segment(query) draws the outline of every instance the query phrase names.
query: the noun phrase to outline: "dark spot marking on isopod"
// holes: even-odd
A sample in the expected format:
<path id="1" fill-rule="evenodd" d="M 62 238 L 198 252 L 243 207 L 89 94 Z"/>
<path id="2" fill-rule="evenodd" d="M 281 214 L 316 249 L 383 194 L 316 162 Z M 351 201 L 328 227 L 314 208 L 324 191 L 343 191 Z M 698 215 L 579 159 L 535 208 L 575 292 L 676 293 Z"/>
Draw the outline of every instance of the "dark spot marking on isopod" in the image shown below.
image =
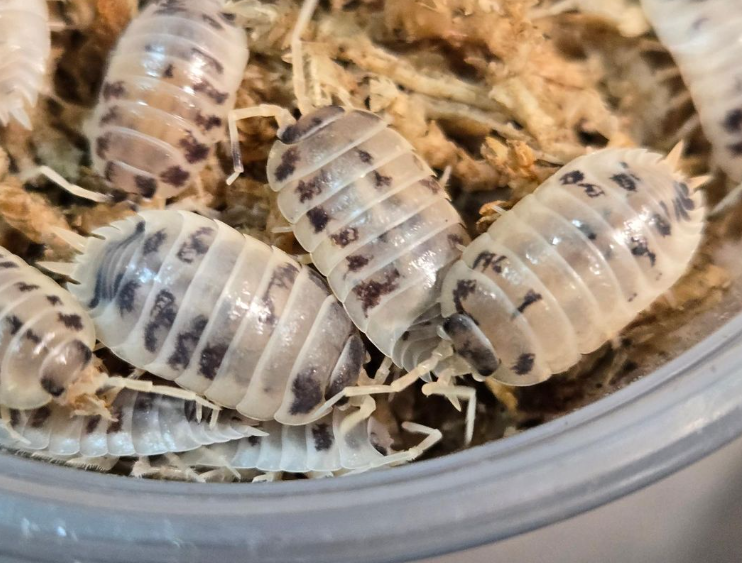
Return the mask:
<path id="1" fill-rule="evenodd" d="M 392 183 L 392 177 L 383 175 L 375 170 L 373 171 L 374 179 L 374 186 L 377 188 L 389 187 Z"/>
<path id="2" fill-rule="evenodd" d="M 181 370 L 186 368 L 189 364 L 192 356 L 199 341 L 208 322 L 208 318 L 202 315 L 198 315 L 192 322 L 188 330 L 180 333 L 176 338 L 175 349 L 167 361 L 169 366 L 174 370 Z"/>
<path id="3" fill-rule="evenodd" d="M 671 223 L 659 214 L 655 214 L 651 217 L 650 222 L 660 234 L 661 236 L 666 237 L 671 235 L 672 233 Z"/>
<path id="4" fill-rule="evenodd" d="M 34 343 L 35 344 L 40 344 L 42 339 L 39 335 L 32 330 L 28 329 L 25 334 L 25 338 Z"/>
<path id="5" fill-rule="evenodd" d="M 90 416 L 85 426 L 84 432 L 88 435 L 93 433 L 96 430 L 102 419 L 101 415 L 93 415 L 95 416 Z"/>
<path id="6" fill-rule="evenodd" d="M 300 152 L 298 147 L 289 147 L 281 156 L 281 161 L 273 173 L 277 181 L 283 181 L 295 172 L 295 168 L 300 159 Z"/>
<path id="7" fill-rule="evenodd" d="M 287 127 L 278 133 L 278 137 L 280 141 L 286 144 L 293 144 L 310 137 L 323 128 L 337 115 L 345 111 L 341 106 L 326 106 L 302 117 L 294 124 Z"/>
<path id="8" fill-rule="evenodd" d="M 460 313 L 464 313 L 463 301 L 476 290 L 477 284 L 475 280 L 463 279 L 458 281 L 452 293 L 452 297 L 456 311 Z"/>
<path id="9" fill-rule="evenodd" d="M 449 234 L 447 237 L 449 244 L 452 249 L 457 249 L 461 245 L 465 242 L 462 236 L 458 234 Z"/>
<path id="10" fill-rule="evenodd" d="M 119 115 L 119 108 L 116 106 L 111 106 L 108 110 L 101 118 L 99 122 L 102 126 L 110 123 L 118 119 Z"/>
<path id="11" fill-rule="evenodd" d="M 118 81 L 110 83 L 104 83 L 102 90 L 102 94 L 105 101 L 109 101 L 112 99 L 116 99 L 120 98 L 126 94 L 126 89 L 123 81 Z"/>
<path id="12" fill-rule="evenodd" d="M 291 415 L 309 414 L 322 400 L 323 396 L 319 381 L 317 379 L 317 368 L 311 366 L 298 373 L 291 386 L 293 396 L 293 400 L 289 410 Z"/>
<path id="13" fill-rule="evenodd" d="M 362 368 L 365 357 L 365 348 L 361 339 L 358 335 L 354 334 L 349 337 L 346 346 L 346 353 L 341 356 L 332 373 L 330 383 L 325 393 L 325 399 L 329 400 L 343 390 L 344 388 L 355 384 Z M 335 303 L 334 306 L 339 316 L 345 313 L 340 304 Z M 339 404 L 344 404 L 346 399 L 342 399 Z"/>
<path id="14" fill-rule="evenodd" d="M 362 162 L 366 164 L 370 164 L 373 163 L 374 159 L 372 155 L 368 152 L 362 149 L 356 149 L 356 153 L 361 161 Z"/>
<path id="15" fill-rule="evenodd" d="M 381 297 L 394 291 L 398 288 L 399 282 L 401 275 L 396 268 L 385 273 L 383 281 L 372 280 L 361 282 L 353 288 L 353 292 L 361 303 L 365 315 L 368 316 L 368 311 L 378 305 L 381 301 Z"/>
<path id="16" fill-rule="evenodd" d="M 84 327 L 81 316 L 77 314 L 70 314 L 58 313 L 58 320 L 67 328 L 77 331 L 81 331 Z"/>
<path id="17" fill-rule="evenodd" d="M 693 200 L 690 196 L 690 192 L 686 183 L 682 182 L 674 182 L 674 189 L 676 196 L 673 200 L 673 206 L 675 213 L 676 220 L 680 221 L 681 220 L 690 221 L 690 216 L 687 212 L 695 209 L 695 204 Z"/>
<path id="18" fill-rule="evenodd" d="M 148 176 L 140 175 L 136 175 L 134 179 L 135 180 L 135 184 L 141 196 L 147 199 L 151 199 L 156 192 L 157 188 L 157 183 L 156 179 Z"/>
<path id="19" fill-rule="evenodd" d="M 20 267 L 15 263 L 10 261 L 3 261 L 5 262 L 0 262 L 0 269 L 12 269 Z"/>
<path id="20" fill-rule="evenodd" d="M 357 241 L 359 237 L 358 230 L 354 227 L 348 227 L 337 233 L 330 235 L 330 238 L 334 244 L 343 248 L 353 242 Z"/>
<path id="21" fill-rule="evenodd" d="M 185 150 L 184 154 L 188 163 L 192 164 L 198 162 L 205 160 L 208 156 L 210 152 L 210 147 L 197 141 L 193 134 L 189 132 L 187 137 L 184 138 L 179 141 L 179 146 Z"/>
<path id="22" fill-rule="evenodd" d="M 535 355 L 532 353 L 522 353 L 519 357 L 515 364 L 512 367 L 512 371 L 518 375 L 526 375 L 533 369 L 535 361 Z"/>
<path id="23" fill-rule="evenodd" d="M 739 142 L 727 145 L 727 147 L 730 152 L 731 153 L 736 156 L 742 155 L 742 141 Z"/>
<path id="24" fill-rule="evenodd" d="M 322 193 L 323 188 L 326 182 L 326 177 L 324 171 L 321 171 L 309 180 L 300 180 L 295 189 L 301 203 L 312 200 L 316 196 Z"/>
<path id="25" fill-rule="evenodd" d="M 252 447 L 256 447 L 260 445 L 262 436 L 249 436 L 245 439 L 247 439 L 247 443 Z"/>
<path id="26" fill-rule="evenodd" d="M 217 30 L 219 30 L 223 29 L 223 27 L 220 22 L 213 18 L 207 14 L 201 14 L 201 19 L 211 27 Z"/>
<path id="27" fill-rule="evenodd" d="M 203 93 L 218 105 L 224 104 L 230 96 L 227 93 L 221 92 L 214 87 L 210 82 L 203 78 L 193 86 L 193 91 Z"/>
<path id="28" fill-rule="evenodd" d="M 124 314 L 133 312 L 136 298 L 136 294 L 141 284 L 137 280 L 133 279 L 126 282 L 121 288 L 116 297 L 116 304 L 120 314 L 123 318 Z"/>
<path id="29" fill-rule="evenodd" d="M 158 7 L 154 13 L 158 15 L 171 15 L 180 13 L 184 13 L 188 11 L 184 6 L 182 6 L 179 0 L 163 0 L 158 6 Z"/>
<path id="30" fill-rule="evenodd" d="M 441 191 L 441 187 L 439 183 L 436 179 L 432 178 L 426 178 L 417 182 L 423 186 L 430 190 L 434 194 L 435 194 Z"/>
<path id="31" fill-rule="evenodd" d="M 144 343 L 145 347 L 149 352 L 153 353 L 157 352 L 161 337 L 169 331 L 173 324 L 177 314 L 178 306 L 176 299 L 172 292 L 166 289 L 161 289 L 157 295 L 149 315 L 150 320 L 145 328 L 144 335 Z"/>
<path id="32" fill-rule="evenodd" d="M 154 404 L 154 394 L 148 393 L 139 393 L 136 398 L 135 403 L 135 409 L 143 413 L 147 413 L 151 412 Z"/>
<path id="33" fill-rule="evenodd" d="M 214 227 L 200 227 L 182 244 L 176 255 L 179 260 L 187 264 L 193 264 L 193 262 L 198 256 L 202 256 L 207 253 L 213 239 L 214 231 Z"/>
<path id="34" fill-rule="evenodd" d="M 29 420 L 29 424 L 30 424 L 32 428 L 38 428 L 42 427 L 51 415 L 51 410 L 48 406 L 44 406 L 35 410 Z"/>
<path id="35" fill-rule="evenodd" d="M 62 395 L 64 391 L 64 387 L 60 384 L 54 381 L 48 377 L 41 377 L 40 384 L 43 390 L 49 394 L 54 397 L 58 397 Z"/>
<path id="36" fill-rule="evenodd" d="M 207 65 L 214 69 L 218 74 L 223 74 L 224 70 L 224 66 L 216 59 L 211 55 L 196 47 L 191 48 L 191 55 L 197 55 L 201 57 L 206 61 Z"/>
<path id="37" fill-rule="evenodd" d="M 454 314 L 444 320 L 443 329 L 446 335 L 450 338 L 458 356 L 466 361 L 483 376 L 488 376 L 495 372 L 500 366 L 500 361 L 488 341 L 482 338 L 481 332 L 476 328 L 477 324 L 473 318 L 466 314 Z"/>
<path id="38" fill-rule="evenodd" d="M 312 428 L 312 433 L 314 445 L 316 451 L 323 451 L 328 450 L 332 447 L 334 440 L 330 427 L 327 423 L 317 423 Z"/>
<path id="39" fill-rule="evenodd" d="M 109 424 L 107 431 L 107 434 L 113 434 L 117 433 L 121 431 L 123 426 L 123 408 L 120 406 L 116 406 L 112 408 L 111 414 L 113 419 Z"/>
<path id="40" fill-rule="evenodd" d="M 160 249 L 167 237 L 166 231 L 165 229 L 161 229 L 148 237 L 144 242 L 142 251 L 145 256 L 150 254 L 159 252 Z"/>
<path id="41" fill-rule="evenodd" d="M 732 133 L 740 132 L 742 129 L 742 109 L 738 108 L 729 111 L 726 116 L 723 122 L 723 125 L 727 132 Z"/>
<path id="42" fill-rule="evenodd" d="M 568 185 L 577 184 L 583 182 L 585 177 L 583 173 L 579 170 L 575 170 L 567 173 L 563 175 L 560 179 L 561 185 Z"/>
<path id="43" fill-rule="evenodd" d="M 650 250 L 647 239 L 642 236 L 635 236 L 631 238 L 631 244 L 630 248 L 633 255 L 639 257 L 644 256 L 648 258 L 652 267 L 654 267 L 656 262 L 656 254 Z"/>
<path id="44" fill-rule="evenodd" d="M 175 187 L 182 187 L 187 183 L 190 177 L 190 173 L 182 169 L 179 165 L 174 165 L 160 174 L 160 179 L 164 182 Z"/>
<path id="45" fill-rule="evenodd" d="M 482 251 L 474 260 L 472 268 L 477 269 L 481 265 L 481 271 L 484 272 L 490 266 L 495 273 L 500 274 L 503 272 L 503 262 L 508 259 L 506 256 L 487 251 Z"/>
<path id="46" fill-rule="evenodd" d="M 213 380 L 216 376 L 219 368 L 228 350 L 228 345 L 224 344 L 207 344 L 202 351 L 199 360 L 199 373 L 209 380 Z"/>
<path id="47" fill-rule="evenodd" d="M 307 217 L 309 221 L 312 226 L 315 233 L 323 231 L 329 221 L 329 216 L 323 207 L 316 207 L 307 211 Z"/>
<path id="48" fill-rule="evenodd" d="M 205 133 L 216 127 L 222 126 L 223 122 L 219 116 L 215 115 L 204 116 L 200 111 L 195 118 L 195 122 Z"/>
<path id="49" fill-rule="evenodd" d="M 531 305 L 543 299 L 542 295 L 538 293 L 533 289 L 529 289 L 525 295 L 523 301 L 519 307 L 517 308 L 518 312 L 522 313 Z"/>
<path id="50" fill-rule="evenodd" d="M 173 78 L 175 69 L 174 65 L 170 62 L 165 68 L 162 73 L 163 78 Z"/>
<path id="51" fill-rule="evenodd" d="M 110 148 L 111 134 L 107 132 L 107 134 L 97 138 L 95 144 L 96 155 L 101 159 L 105 160 L 107 152 Z"/>
<path id="52" fill-rule="evenodd" d="M 579 183 L 578 187 L 582 188 L 585 194 L 590 198 L 594 198 L 605 195 L 604 190 L 599 186 L 595 184 L 587 183 Z"/>
<path id="53" fill-rule="evenodd" d="M 5 319 L 9 326 L 11 335 L 15 335 L 20 329 L 23 325 L 23 323 L 19 317 L 15 315 L 9 315 Z"/>
<path id="54" fill-rule="evenodd" d="M 106 165 L 104 172 L 104 178 L 110 182 L 114 181 L 113 180 L 114 174 L 116 167 L 114 163 L 109 161 Z"/>
<path id="55" fill-rule="evenodd" d="M 28 284 L 24 282 L 19 282 L 14 285 L 17 287 L 19 291 L 23 293 L 30 292 L 36 290 L 40 288 L 38 285 L 32 284 Z"/>
<path id="56" fill-rule="evenodd" d="M 627 173 L 619 173 L 609 177 L 614 182 L 621 188 L 627 191 L 634 192 L 637 190 L 637 179 L 634 175 Z"/>
<path id="57" fill-rule="evenodd" d="M 49 295 L 47 296 L 46 297 L 47 301 L 53 306 L 58 306 L 62 304 L 62 300 L 59 296 L 53 295 Z"/>
<path id="58" fill-rule="evenodd" d="M 597 235 L 591 226 L 586 223 L 576 219 L 571 222 L 588 240 L 593 241 L 597 240 Z"/>
<path id="59" fill-rule="evenodd" d="M 369 258 L 363 255 L 351 255 L 346 258 L 348 270 L 353 272 L 357 271 L 361 269 L 369 263 Z"/>

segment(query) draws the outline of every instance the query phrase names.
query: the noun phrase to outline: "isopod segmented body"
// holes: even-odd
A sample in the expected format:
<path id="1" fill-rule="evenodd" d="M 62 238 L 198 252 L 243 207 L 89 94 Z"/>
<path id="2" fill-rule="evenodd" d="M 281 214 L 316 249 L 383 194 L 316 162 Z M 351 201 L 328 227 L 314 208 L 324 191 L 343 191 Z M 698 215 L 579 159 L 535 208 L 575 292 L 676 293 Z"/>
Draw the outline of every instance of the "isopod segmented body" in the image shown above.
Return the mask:
<path id="1" fill-rule="evenodd" d="M 268 472 L 308 473 L 312 472 L 331 473 L 343 470 L 358 471 L 410 461 L 441 438 L 440 432 L 418 426 L 423 433 L 429 434 L 425 441 L 416 447 L 403 452 L 393 452 L 392 439 L 387 429 L 373 416 L 346 429 L 342 423 L 356 410 L 335 409 L 332 413 L 305 426 L 287 426 L 272 422 L 265 423 L 260 427 L 267 432 L 267 436 L 252 436 L 229 442 L 194 450 L 181 457 L 184 463 L 191 466 L 212 467 L 231 467 L 235 469 L 255 469 Z"/>
<path id="2" fill-rule="evenodd" d="M 11 410 L 9 422 L 16 434 L 15 438 L 0 428 L 0 442 L 4 447 L 31 452 L 42 452 L 55 457 L 79 456 L 88 458 L 107 457 L 149 456 L 188 451 L 207 445 L 229 441 L 256 434 L 256 430 L 230 412 L 222 411 L 213 425 L 207 416 L 202 420 L 197 420 L 195 403 L 176 398 L 127 390 L 122 390 L 116 397 L 111 406 L 112 420 L 103 419 L 100 415 L 74 416 L 69 409 L 58 405 L 48 405 L 38 409 L 23 411 Z"/>
<path id="3" fill-rule="evenodd" d="M 704 203 L 701 193 L 674 170 L 675 154 L 662 161 L 662 156 L 639 149 L 608 149 L 573 160 L 498 220 L 486 232 L 471 243 L 443 281 L 442 312 L 447 318 L 444 327 L 456 350 L 480 375 L 489 376 L 512 385 L 532 385 L 563 371 L 619 333 L 629 322 L 673 285 L 686 270 L 700 242 L 704 226 Z"/>
<path id="4" fill-rule="evenodd" d="M 665 0 L 643 0 L 642 4 L 658 36 L 674 57 L 686 82 L 699 115 L 702 126 L 713 148 L 715 162 L 734 182 L 742 182 L 742 73 L 739 62 L 742 57 L 742 46 L 739 39 L 742 22 L 742 6 L 738 3 L 725 0 L 706 0 L 702 2 L 691 0 L 680 0 L 669 2 Z"/>
<path id="5" fill-rule="evenodd" d="M 25 127 L 31 129 L 31 123 L 25 108 L 35 106 L 40 92 L 44 84 L 51 47 L 48 9 L 45 0 L 4 0 L 0 5 L 0 52 L 3 56 L 2 68 L 0 68 L 0 125 L 7 125 L 12 116 Z"/>
<path id="6" fill-rule="evenodd" d="M 284 424 L 304 424 L 310 421 L 321 402 L 357 381 L 366 354 L 360 336 L 320 276 L 279 250 L 244 235 L 222 223 L 183 211 L 145 211 L 97 230 L 87 239 L 82 239 L 76 264 L 68 264 L 70 277 L 80 283 L 69 288 L 93 317 L 100 341 L 127 362 L 257 420 L 275 419 Z"/>
<path id="7" fill-rule="evenodd" d="M 329 280 L 329 284 L 358 328 L 385 354 L 391 357 L 397 365 L 410 369 L 429 354 L 440 341 L 436 331 L 436 321 L 439 317 L 438 298 L 443 273 L 459 257 L 468 237 L 459 216 L 429 168 L 415 153 L 407 141 L 378 117 L 367 111 L 347 111 L 335 105 L 306 114 L 297 123 L 282 130 L 270 153 L 267 168 L 270 185 L 278 194 L 278 207 L 293 226 L 296 238 L 311 255 L 315 265 Z"/>
<path id="8" fill-rule="evenodd" d="M 66 290 L 7 250 L 0 248 L 0 405 L 15 409 L 32 409 L 45 405 L 55 398 L 59 398 L 75 383 L 81 384 L 86 378 L 86 369 L 92 360 L 92 349 L 96 341 L 94 325 L 87 313 Z"/>
<path id="9" fill-rule="evenodd" d="M 174 196 L 184 190 L 203 167 L 215 144 L 224 138 L 227 114 L 232 109 L 248 57 L 246 32 L 234 24 L 232 16 L 222 12 L 223 0 L 167 0 L 149 6 L 131 23 L 122 36 L 111 58 L 89 134 L 95 170 L 120 189 L 146 198 Z"/>

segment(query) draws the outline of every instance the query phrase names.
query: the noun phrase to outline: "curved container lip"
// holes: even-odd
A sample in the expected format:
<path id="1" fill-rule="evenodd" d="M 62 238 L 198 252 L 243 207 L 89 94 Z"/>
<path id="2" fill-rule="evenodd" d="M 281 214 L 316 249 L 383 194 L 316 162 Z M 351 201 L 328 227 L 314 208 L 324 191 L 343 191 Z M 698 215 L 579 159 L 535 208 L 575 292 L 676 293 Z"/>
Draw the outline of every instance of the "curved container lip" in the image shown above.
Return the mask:
<path id="1" fill-rule="evenodd" d="M 219 561 L 303 562 L 318 561 L 329 563 L 359 560 L 371 563 L 409 560 L 454 551 L 510 537 L 589 510 L 649 484 L 693 462 L 742 434 L 742 318 L 740 314 L 693 348 L 646 377 L 578 411 L 518 435 L 438 459 L 421 462 L 404 467 L 335 479 L 258 484 L 203 484 L 149 481 L 83 472 L 10 456 L 0 457 L 0 551 L 4 561 L 145 563 Z"/>

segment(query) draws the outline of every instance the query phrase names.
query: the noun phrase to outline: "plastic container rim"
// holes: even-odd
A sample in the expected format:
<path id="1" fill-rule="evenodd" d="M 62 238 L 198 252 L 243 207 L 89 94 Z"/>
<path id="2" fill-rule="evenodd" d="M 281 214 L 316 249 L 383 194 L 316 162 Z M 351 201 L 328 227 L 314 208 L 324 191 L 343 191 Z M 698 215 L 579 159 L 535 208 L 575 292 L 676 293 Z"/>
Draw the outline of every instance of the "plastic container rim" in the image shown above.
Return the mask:
<path id="1" fill-rule="evenodd" d="M 0 551 L 3 561 L 92 562 L 234 561 L 347 563 L 352 560 L 374 563 L 404 561 L 437 555 L 500 540 L 576 515 L 639 489 L 703 457 L 742 434 L 742 315 L 738 315 L 697 345 L 644 378 L 588 406 L 524 433 L 445 457 L 398 468 L 336 479 L 258 484 L 204 484 L 148 481 L 85 472 L 6 455 L 0 456 Z"/>

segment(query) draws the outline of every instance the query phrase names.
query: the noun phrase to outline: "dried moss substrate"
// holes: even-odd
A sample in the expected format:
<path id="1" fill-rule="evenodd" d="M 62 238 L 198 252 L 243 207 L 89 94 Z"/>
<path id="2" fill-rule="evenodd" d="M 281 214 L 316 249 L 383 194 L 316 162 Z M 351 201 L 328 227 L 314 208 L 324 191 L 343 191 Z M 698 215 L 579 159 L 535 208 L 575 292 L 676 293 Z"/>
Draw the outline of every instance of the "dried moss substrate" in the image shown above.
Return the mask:
<path id="1" fill-rule="evenodd" d="M 708 144 L 699 130 L 688 126 L 695 112 L 671 58 L 654 38 L 637 4 L 629 0 L 386 0 L 331 0 L 322 6 L 305 38 L 310 96 L 318 107 L 332 102 L 367 108 L 382 115 L 408 139 L 433 168 L 441 172 L 450 167 L 449 192 L 475 235 L 498 217 L 494 206 L 509 208 L 572 158 L 599 147 L 644 146 L 666 153 L 681 137 L 688 143 L 683 168 L 695 176 L 709 171 Z M 84 126 L 94 107 L 108 52 L 138 6 L 134 0 L 72 0 L 58 5 L 55 17 L 69 28 L 54 35 L 54 61 L 50 68 L 49 93 L 35 111 L 33 133 L 10 125 L 0 136 L 0 243 L 30 261 L 67 258 L 67 247 L 50 232 L 51 226 L 68 226 L 83 233 L 133 212 L 132 204 L 92 205 L 68 196 L 46 181 L 20 179 L 34 163 L 45 163 L 81 185 L 99 189 L 101 181 L 91 170 Z M 496 384 L 478 385 L 479 408 L 476 443 L 496 439 L 550 420 L 628 384 L 707 335 L 711 328 L 740 309 L 736 265 L 742 215 L 737 209 L 709 226 L 704 246 L 684 280 L 620 336 L 570 371 L 534 388 L 512 389 Z M 266 182 L 265 162 L 277 128 L 270 119 L 254 119 L 240 124 L 246 173 L 230 188 L 224 184 L 232 165 L 224 143 L 194 186 L 179 198 L 178 205 L 212 208 L 215 216 L 243 231 L 298 255 L 302 252 L 290 234 L 272 232 L 285 225 Z M 294 108 L 288 42 L 300 4 L 290 0 L 244 0 L 234 5 L 249 30 L 251 57 L 238 98 L 238 108 L 266 102 Z M 446 454 L 462 447 L 463 417 L 442 399 L 424 399 L 417 388 L 397 396 L 388 414 L 392 419 L 417 421 L 441 428 L 446 438 L 430 455 Z M 716 202 L 726 188 L 724 177 L 708 186 L 709 202 Z M 372 372 L 382 358 L 374 357 L 369 367 Z M 148 207 L 162 207 L 164 202 L 152 201 Z M 109 361 L 111 371 L 124 368 Z"/>

